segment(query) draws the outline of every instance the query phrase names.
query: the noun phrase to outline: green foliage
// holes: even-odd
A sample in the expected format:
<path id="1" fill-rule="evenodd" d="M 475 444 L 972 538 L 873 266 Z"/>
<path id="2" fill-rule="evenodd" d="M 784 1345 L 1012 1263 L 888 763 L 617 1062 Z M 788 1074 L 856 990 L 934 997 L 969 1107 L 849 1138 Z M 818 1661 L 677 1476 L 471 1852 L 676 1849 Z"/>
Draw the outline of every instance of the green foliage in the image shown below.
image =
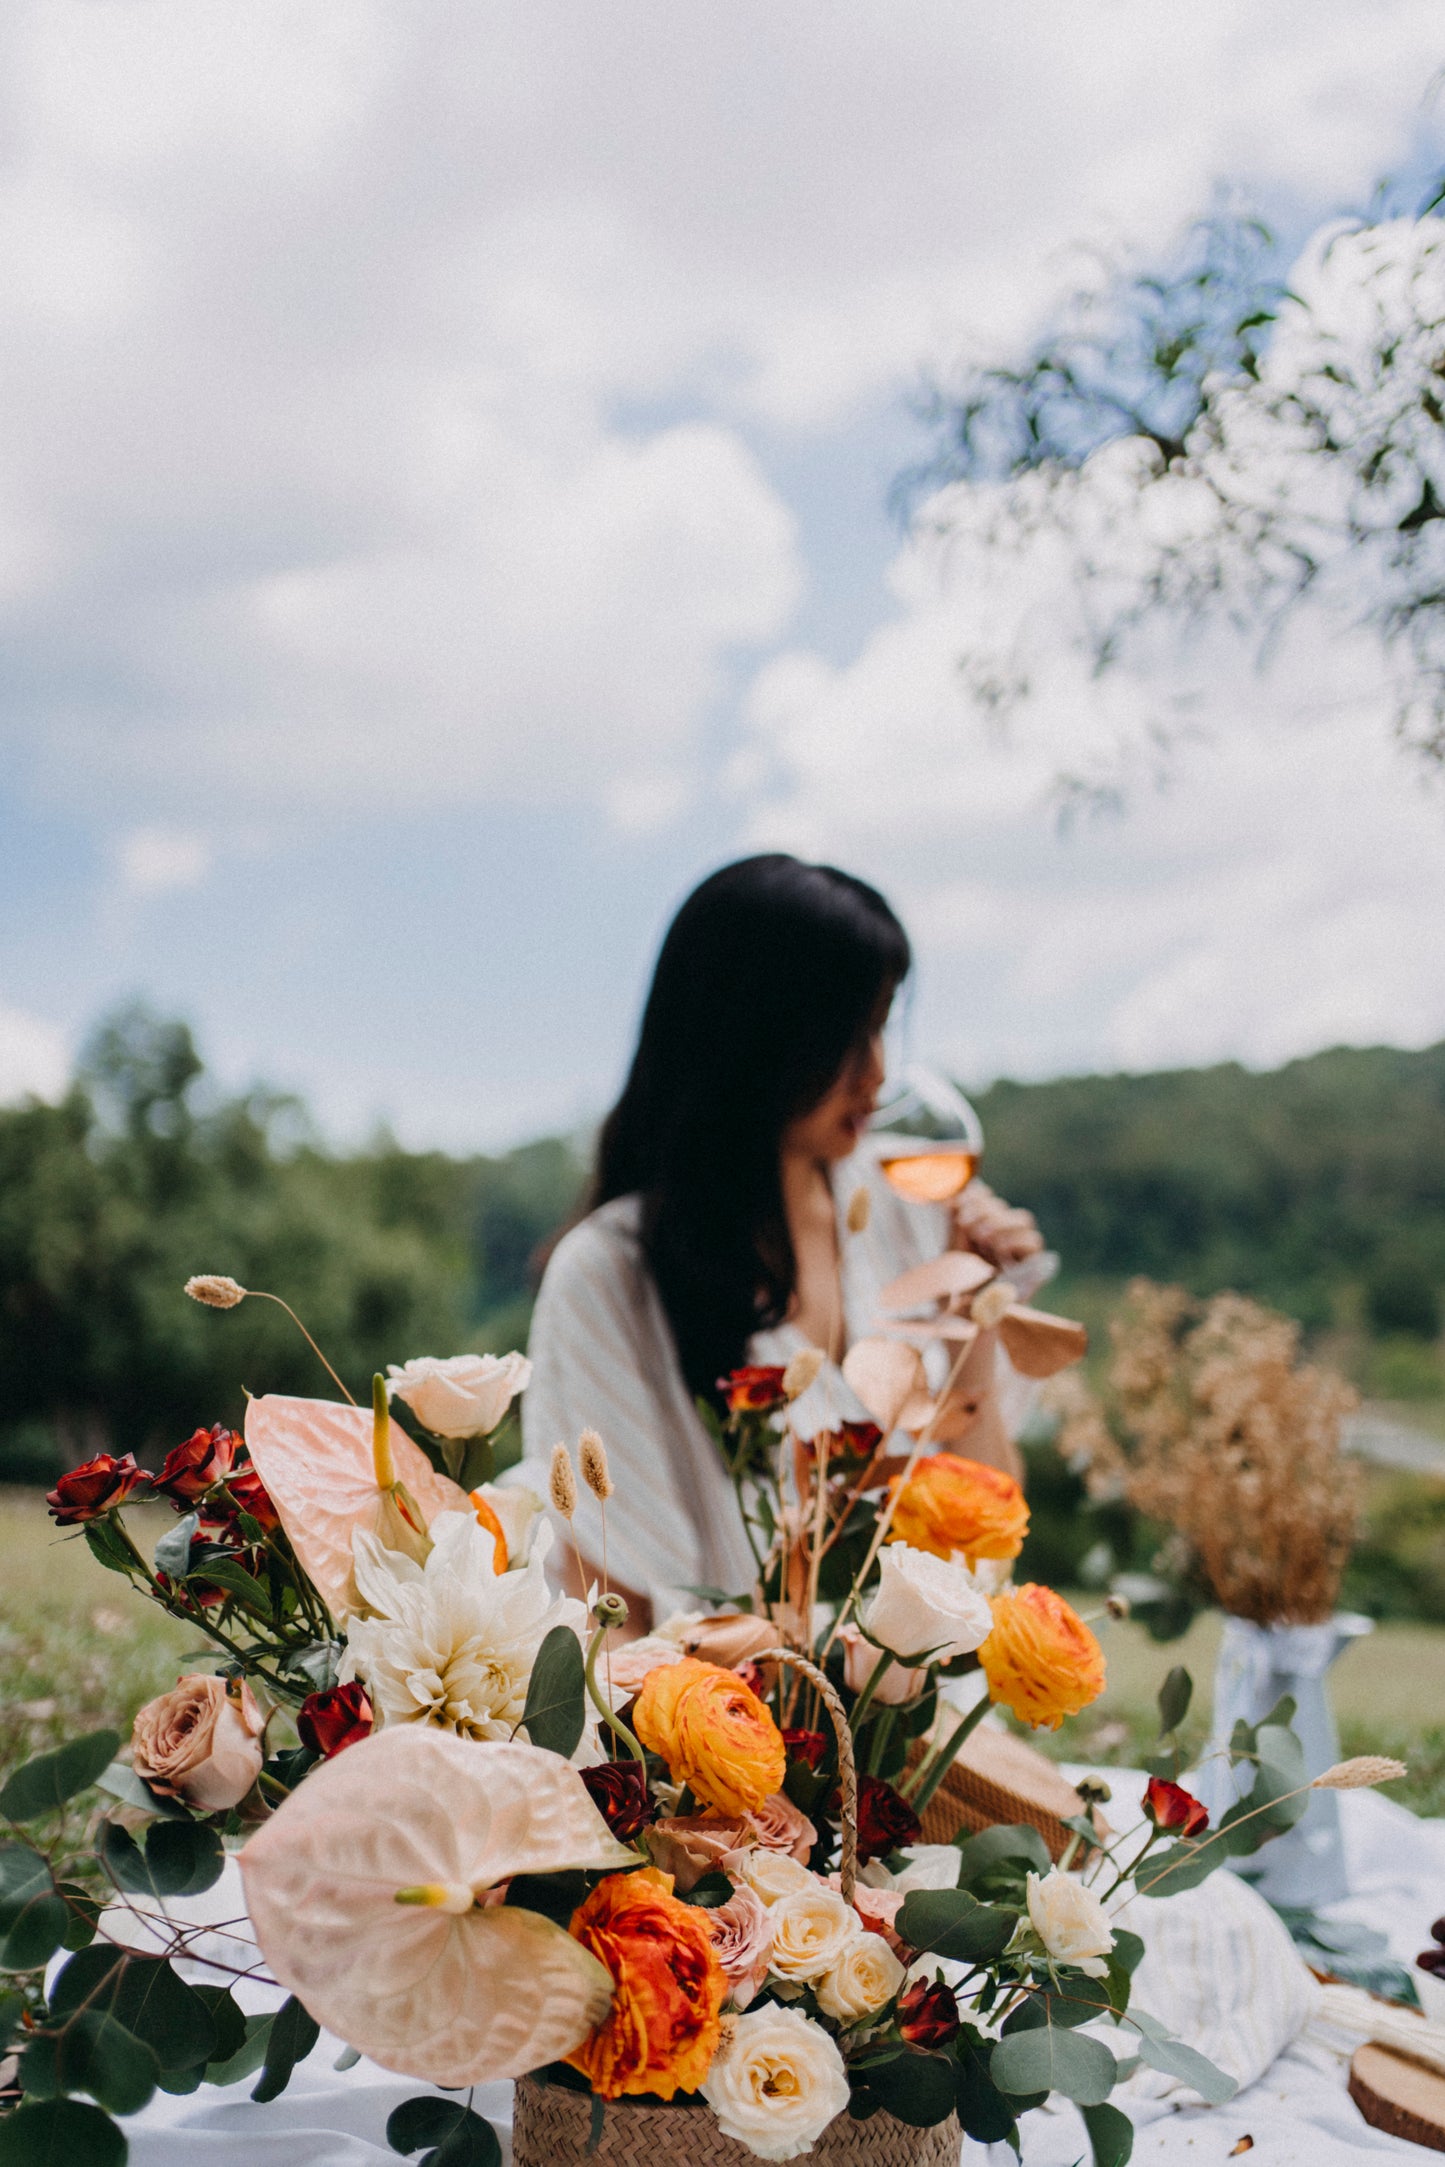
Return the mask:
<path id="1" fill-rule="evenodd" d="M 266 2103 L 278 2097 L 286 2088 L 296 2065 L 312 2051 L 319 2039 L 319 2026 L 294 1996 L 288 1996 L 272 2020 L 266 2040 L 262 2073 L 250 2096 L 257 2103 Z"/>
<path id="2" fill-rule="evenodd" d="M 0 1789 L 0 1816 L 21 1824 L 53 1811 L 96 1782 L 111 1762 L 121 1743 L 115 1731 L 103 1730 L 69 1742 L 56 1750 L 36 1756 L 15 1769 Z"/>
<path id="3" fill-rule="evenodd" d="M 386 2127 L 387 2142 L 394 2151 L 407 2156 L 428 2147 L 420 2167 L 498 2167 L 502 2156 L 499 2141 L 491 2124 L 462 2102 L 422 2096 L 404 2102 L 390 2114 Z"/>
<path id="4" fill-rule="evenodd" d="M 77 2101 L 60 2099 L 27 2104 L 0 2122 L 0 2167 L 124 2167 L 128 2143 L 118 2126 L 100 2108 Z"/>
<path id="5" fill-rule="evenodd" d="M 585 1692 L 583 1659 L 576 1634 L 569 1626 L 553 1627 L 542 1641 L 532 1668 L 522 1720 L 532 1744 L 570 1758 L 581 1737 L 585 1721 Z"/>

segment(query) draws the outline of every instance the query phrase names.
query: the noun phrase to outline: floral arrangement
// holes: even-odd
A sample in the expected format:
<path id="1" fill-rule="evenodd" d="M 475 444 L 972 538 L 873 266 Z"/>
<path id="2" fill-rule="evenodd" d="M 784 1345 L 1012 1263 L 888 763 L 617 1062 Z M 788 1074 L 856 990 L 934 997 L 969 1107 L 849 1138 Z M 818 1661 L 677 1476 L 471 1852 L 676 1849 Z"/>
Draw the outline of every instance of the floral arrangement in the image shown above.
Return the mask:
<path id="1" fill-rule="evenodd" d="M 1102 1401 L 1071 1377 L 1052 1387 L 1062 1416 L 1058 1449 L 1079 1469 L 1095 1498 L 1124 1497 L 1140 1514 L 1173 1532 L 1155 1563 L 1160 1579 L 1154 1598 L 1181 1632 L 1200 1601 L 1261 1624 L 1322 1622 L 1332 1615 L 1354 1538 L 1362 1493 L 1362 1470 L 1341 1451 L 1341 1424 L 1357 1398 L 1341 1378 L 1299 1361 L 1299 1326 L 1233 1292 L 1199 1303 L 1179 1288 L 1134 1280 L 1111 1327 L 1112 1355 Z"/>
<path id="2" fill-rule="evenodd" d="M 1215 1827 L 1177 1779 L 1187 1678 L 1170 1674 L 1145 1825 L 1121 1844 L 1091 1812 L 1108 1792 L 1093 1784 L 1059 1861 L 1028 1825 L 922 1844 L 919 1815 L 990 1705 L 1051 1727 L 1102 1691 L 1105 1660 L 1089 1624 L 1048 1588 L 1009 1584 L 1029 1515 L 1010 1477 L 929 1447 L 935 1412 L 914 1344 L 879 1337 L 852 1350 L 846 1376 L 868 1418 L 836 1415 L 818 1356 L 732 1375 L 717 1430 L 757 1552 L 757 1582 L 722 1610 L 669 1620 L 645 1640 L 620 1640 L 626 1606 L 602 1584 L 584 1601 L 553 1592 L 545 1568 L 555 1529 L 541 1497 L 488 1479 L 463 1488 L 529 1371 L 521 1356 L 414 1361 L 374 1382 L 372 1403 L 251 1399 L 242 1429 L 198 1429 L 152 1475 L 106 1454 L 62 1477 L 49 1501 L 57 1524 L 209 1642 L 216 1658 L 138 1714 L 127 1761 L 113 1732 L 79 1738 L 16 1769 L 0 1789 L 0 1963 L 17 1983 L 0 2005 L 21 2043 L 0 2148 L 6 2163 L 114 2167 L 126 2157 L 121 2117 L 153 2095 L 254 2076 L 253 2099 L 275 2099 L 325 2027 L 347 2052 L 441 2088 L 405 2102 L 387 2125 L 392 2148 L 451 2164 L 496 2160 L 496 2138 L 469 2097 L 476 2083 L 508 2077 L 589 2094 L 594 2118 L 684 2103 L 761 2159 L 797 2158 L 840 2116 L 955 2125 L 981 2141 L 1017 2140 L 1017 2116 L 1055 2092 L 1080 2104 L 1100 2167 L 1127 2159 L 1132 2125 L 1107 2097 L 1132 2056 L 1222 2099 L 1231 2083 L 1130 2001 L 1143 1943 L 1116 1921 L 1124 1898 L 1188 1886 L 1297 1818 L 1306 1792 L 1286 1716 L 1235 1736 L 1255 1786 Z M 236 1862 L 253 1946 L 230 1984 L 192 1984 L 175 1966 L 204 1939 L 185 1911 Z M 550 1504 L 570 1532 L 583 1485 L 605 1511 L 612 1484 L 601 1438 L 554 1454 Z M 145 1496 L 174 1513 L 148 1560 L 125 1515 Z M 187 1289 L 218 1309 L 245 1295 L 214 1276 Z M 246 2009 L 255 1981 L 285 1991 L 279 2008 Z M 1350 1764 L 1317 1782 L 1378 1780 Z M 107 1804 L 75 1819 L 91 1785 Z"/>

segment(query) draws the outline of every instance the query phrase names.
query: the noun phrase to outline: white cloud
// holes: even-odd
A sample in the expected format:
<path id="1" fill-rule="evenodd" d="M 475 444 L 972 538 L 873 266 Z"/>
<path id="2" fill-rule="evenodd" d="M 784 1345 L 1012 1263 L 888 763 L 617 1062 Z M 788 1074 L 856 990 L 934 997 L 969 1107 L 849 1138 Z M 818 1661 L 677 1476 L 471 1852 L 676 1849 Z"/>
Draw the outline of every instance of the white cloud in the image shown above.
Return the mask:
<path id="1" fill-rule="evenodd" d="M 966 339 L 1016 336 L 1038 316 L 1062 275 L 1060 244 L 1105 233 L 1164 239 L 1224 175 L 1295 194 L 1367 189 L 1438 58 L 1435 0 L 1394 0 L 1362 49 L 1354 0 L 1327 0 L 1304 16 L 1291 0 L 1132 0 L 1079 21 L 1059 0 L 993 12 L 922 0 L 903 18 L 876 0 L 579 10 L 559 0 L 507 0 L 481 11 L 455 0 L 255 0 L 240 14 L 224 0 L 16 0 L 0 31 L 17 151 L 0 183 L 0 384 L 10 425 L 0 465 L 0 615 L 9 655 L 0 709 L 22 775 L 51 798 L 176 825 L 294 808 L 312 817 L 478 796 L 595 801 L 625 821 L 689 802 L 729 658 L 783 638 L 805 579 L 791 514 L 747 443 L 762 428 L 821 435 Z"/>
<path id="2" fill-rule="evenodd" d="M 70 1068 L 68 1050 L 62 1033 L 45 1019 L 0 1003 L 0 1105 L 31 1095 L 48 1100 L 58 1099 L 65 1090 Z"/>
<path id="3" fill-rule="evenodd" d="M 142 826 L 121 836 L 115 850 L 122 887 L 141 899 L 200 886 L 211 866 L 211 848 L 205 837 L 193 833 Z"/>

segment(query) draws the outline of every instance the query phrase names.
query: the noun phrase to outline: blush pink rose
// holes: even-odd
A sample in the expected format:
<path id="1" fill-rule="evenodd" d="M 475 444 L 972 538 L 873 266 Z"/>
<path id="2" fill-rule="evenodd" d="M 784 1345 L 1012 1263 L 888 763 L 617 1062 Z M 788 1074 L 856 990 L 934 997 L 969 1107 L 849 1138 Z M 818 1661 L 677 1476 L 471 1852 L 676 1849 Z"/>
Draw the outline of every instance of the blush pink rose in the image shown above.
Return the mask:
<path id="1" fill-rule="evenodd" d="M 853 1907 L 867 1931 L 877 1934 L 886 1941 L 895 1954 L 906 1959 L 914 1953 L 896 1930 L 895 1922 L 905 1900 L 905 1891 L 874 1888 L 860 1881 L 855 1887 Z M 836 1872 L 827 1877 L 829 1886 L 839 1889 L 841 1880 Z"/>
<path id="2" fill-rule="evenodd" d="M 715 1815 L 662 1818 L 645 1832 L 645 1841 L 655 1863 L 661 1870 L 672 1875 L 677 1891 L 685 1896 L 708 1872 L 724 1867 L 757 1842 L 749 1815 L 729 1820 Z"/>
<path id="3" fill-rule="evenodd" d="M 743 1886 L 725 1903 L 706 1912 L 705 1921 L 717 1958 L 728 1980 L 732 2004 L 739 2011 L 746 2009 L 766 1978 L 772 1948 L 773 1930 L 771 1912 L 754 1890 Z"/>
<path id="4" fill-rule="evenodd" d="M 653 1670 L 683 1661 L 683 1649 L 659 1636 L 646 1636 L 611 1648 L 599 1658 L 598 1675 L 604 1685 L 610 1685 L 613 1703 L 619 1707 L 640 1691 L 646 1676 Z"/>
<path id="5" fill-rule="evenodd" d="M 760 1806 L 745 1813 L 742 1819 L 752 1829 L 761 1848 L 786 1853 L 806 1865 L 817 1840 L 817 1831 L 813 1823 L 781 1792 L 774 1792 Z"/>
<path id="6" fill-rule="evenodd" d="M 135 1717 L 132 1739 L 134 1772 L 164 1796 L 175 1797 L 200 1812 L 219 1812 L 237 1805 L 255 1783 L 263 1762 L 263 1718 L 248 1684 L 200 1674 L 184 1675 L 172 1690 L 145 1705 Z"/>

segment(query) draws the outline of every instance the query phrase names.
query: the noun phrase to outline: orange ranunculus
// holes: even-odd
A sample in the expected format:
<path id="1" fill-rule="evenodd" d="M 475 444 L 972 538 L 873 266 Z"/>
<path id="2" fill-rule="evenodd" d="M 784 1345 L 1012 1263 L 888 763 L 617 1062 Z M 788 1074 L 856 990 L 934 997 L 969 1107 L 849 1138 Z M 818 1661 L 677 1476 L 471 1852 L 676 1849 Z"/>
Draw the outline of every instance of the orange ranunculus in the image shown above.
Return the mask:
<path id="1" fill-rule="evenodd" d="M 1017 1481 L 1000 1470 L 947 1452 L 921 1457 L 899 1493 L 888 1537 L 945 1559 L 959 1552 L 971 1568 L 980 1559 L 1012 1559 L 1018 1555 L 1028 1528 L 1029 1510 Z M 904 1480 L 900 1474 L 890 1486 L 890 1496 Z"/>
<path id="2" fill-rule="evenodd" d="M 708 1930 L 709 1913 L 673 1897 L 671 1876 L 651 1868 L 604 1878 L 574 1914 L 569 1931 L 611 1973 L 615 1991 L 609 2014 L 566 2059 L 604 2100 L 645 2092 L 669 2101 L 677 2091 L 696 2091 L 710 2067 L 720 2036 L 720 2008 L 728 1986 Z"/>
<path id="3" fill-rule="evenodd" d="M 735 1672 L 690 1657 L 647 1673 L 635 1706 L 632 1724 L 644 1745 L 661 1755 L 673 1777 L 686 1783 L 704 1804 L 727 1816 L 752 1810 L 781 1788 L 786 1768 L 786 1748 L 770 1711 Z"/>
<path id="4" fill-rule="evenodd" d="M 1030 1583 L 992 1598 L 993 1627 L 978 1650 L 992 1702 L 1006 1704 L 1024 1723 L 1056 1730 L 1065 1716 L 1075 1714 L 1098 1698 L 1105 1684 L 1105 1659 L 1095 1636 L 1065 1601 L 1050 1588 Z"/>

